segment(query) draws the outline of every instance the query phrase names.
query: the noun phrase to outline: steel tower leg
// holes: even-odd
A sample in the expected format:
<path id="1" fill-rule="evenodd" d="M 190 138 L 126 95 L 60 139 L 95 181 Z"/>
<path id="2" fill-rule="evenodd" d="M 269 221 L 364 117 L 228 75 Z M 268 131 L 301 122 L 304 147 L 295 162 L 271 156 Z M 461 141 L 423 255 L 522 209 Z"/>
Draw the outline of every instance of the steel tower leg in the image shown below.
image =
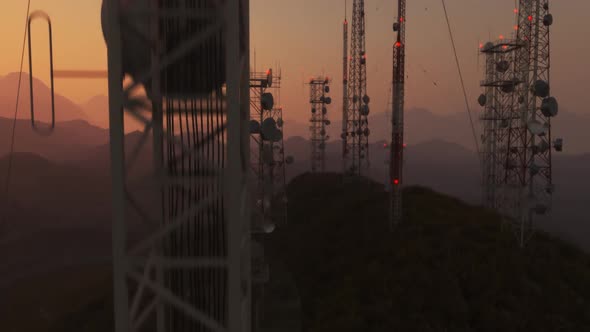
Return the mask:
<path id="1" fill-rule="evenodd" d="M 158 331 L 185 329 L 197 331 L 250 331 L 250 206 L 247 176 L 249 170 L 248 61 L 249 46 L 248 23 L 249 4 L 247 0 L 226 0 L 220 5 L 202 7 L 204 3 L 182 4 L 182 8 L 159 6 L 178 6 L 170 2 L 158 2 L 158 7 L 127 8 L 121 13 L 118 0 L 105 0 L 106 24 L 104 28 L 108 46 L 110 129 L 113 214 L 112 222 L 115 332 L 141 331 L 147 326 L 155 327 Z M 210 50 L 208 61 L 218 61 L 224 69 L 225 95 L 221 86 L 208 88 L 210 82 L 194 81 L 185 64 L 195 66 L 193 52 L 201 45 L 223 47 L 226 51 Z M 178 36 L 178 30 L 158 29 L 159 22 L 175 20 L 206 20 L 210 26 L 184 34 L 181 40 L 167 39 L 169 35 Z M 128 21 L 138 17 L 148 31 L 143 31 L 148 52 L 133 48 L 131 52 L 123 39 L 130 37 Z M 146 175 L 128 175 L 152 134 L 153 173 Z M 126 146 L 124 131 L 124 112 L 144 123 L 145 129 L 138 142 Z M 135 81 L 123 88 L 123 73 L 132 68 L 124 66 L 144 64 L 148 66 L 139 68 L 141 72 L 129 72 Z M 207 117 L 216 121 L 216 128 L 199 129 L 196 123 Z M 143 83 L 150 99 L 133 96 L 132 90 Z M 151 201 L 147 204 L 140 201 L 162 195 L 162 207 Z M 127 242 L 131 230 L 141 237 L 137 242 Z M 143 225 L 132 224 L 131 211 L 138 215 Z M 211 42 L 211 34 L 223 37 L 223 42 Z M 206 154 L 210 147 L 215 149 L 215 157 Z M 163 164 L 165 144 L 167 162 Z M 209 248 L 197 247 L 205 242 Z M 193 125 L 188 124 L 192 113 Z M 165 114 L 168 123 L 162 123 Z"/>

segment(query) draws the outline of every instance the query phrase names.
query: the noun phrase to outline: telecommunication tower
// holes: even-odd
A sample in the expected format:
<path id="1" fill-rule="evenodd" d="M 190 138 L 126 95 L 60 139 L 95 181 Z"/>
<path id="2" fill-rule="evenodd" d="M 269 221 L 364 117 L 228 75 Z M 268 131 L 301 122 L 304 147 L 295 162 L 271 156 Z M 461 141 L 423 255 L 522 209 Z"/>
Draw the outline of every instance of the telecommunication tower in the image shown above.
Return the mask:
<path id="1" fill-rule="evenodd" d="M 393 81 L 392 90 L 393 96 L 392 119 L 392 135 L 390 147 L 390 183 L 391 187 L 390 196 L 390 227 L 392 228 L 401 222 L 402 218 L 402 193 L 401 188 L 403 181 L 403 173 L 404 125 L 403 121 L 404 115 L 404 97 L 405 67 L 405 42 L 406 0 L 398 0 L 398 20 L 393 24 L 393 29 L 397 34 L 397 39 L 393 46 Z"/>
<path id="2" fill-rule="evenodd" d="M 552 147 L 557 151 L 562 151 L 562 138 L 552 141 L 551 126 L 551 118 L 558 114 L 558 105 L 556 99 L 551 96 L 549 79 L 550 57 L 549 28 L 553 22 L 553 18 L 549 11 L 549 2 L 538 0 L 519 0 L 519 7 L 514 10 L 517 14 L 516 40 L 491 42 L 481 46 L 482 52 L 486 54 L 486 78 L 481 84 L 487 91 L 479 97 L 479 104 L 487 107 L 482 118 L 484 122 L 484 201 L 486 206 L 497 209 L 511 224 L 521 247 L 525 246 L 534 233 L 534 218 L 551 213 L 551 199 L 554 188 L 552 181 Z"/>
<path id="3" fill-rule="evenodd" d="M 343 93 L 342 116 L 342 131 L 341 135 L 342 141 L 343 171 L 346 172 L 346 154 L 348 141 L 346 138 L 347 134 L 348 122 L 348 66 L 349 62 L 348 49 L 348 23 L 346 13 L 347 2 L 345 0 L 345 15 L 343 23 Z"/>
<path id="4" fill-rule="evenodd" d="M 484 206 L 501 211 L 507 202 L 505 197 L 509 197 L 510 188 L 506 187 L 506 159 L 511 121 L 520 121 L 520 115 L 513 109 L 516 87 L 521 83 L 517 78 L 515 70 L 515 62 L 516 52 L 524 46 L 517 40 L 506 40 L 502 38 L 499 40 L 480 45 L 480 51 L 485 57 L 484 70 L 486 78 L 479 84 L 485 91 L 478 97 L 478 103 L 485 109 L 480 119 L 483 128 L 482 139 L 482 174 L 483 202 Z"/>
<path id="5" fill-rule="evenodd" d="M 326 143 L 329 138 L 325 127 L 331 124 L 328 118 L 328 114 L 327 105 L 331 104 L 331 97 L 327 96 L 330 91 L 330 81 L 328 77 L 320 77 L 309 80 L 310 90 L 311 118 L 310 120 L 311 144 L 311 168 L 312 172 L 325 172 L 325 153 Z"/>
<path id="6" fill-rule="evenodd" d="M 104 0 L 102 10 L 102 24 L 108 51 L 108 66 L 113 217 L 114 293 L 115 331 L 245 331 L 250 331 L 250 218 L 250 205 L 247 182 L 249 170 L 249 126 L 248 122 L 249 78 L 249 0 L 205 1 L 138 1 Z M 141 147 L 150 144 L 153 156 L 153 173 L 145 177 L 131 174 Z M 146 125 L 138 145 L 125 140 L 123 113 L 128 113 Z M 131 212 L 141 216 L 145 223 L 141 229 L 142 238 L 137 242 L 127 243 L 130 227 L 140 227 L 127 222 Z M 148 97 L 140 97 L 134 90 L 142 84 Z M 124 86 L 124 75 L 131 77 L 132 82 Z M 140 201 L 146 195 L 151 198 L 146 205 Z"/>
<path id="7" fill-rule="evenodd" d="M 353 0 L 353 12 L 350 55 L 350 61 L 347 79 L 348 88 L 347 97 L 348 95 L 347 109 L 346 113 L 342 120 L 346 122 L 345 128 L 346 132 L 342 133 L 342 138 L 345 142 L 345 147 L 343 153 L 344 168 L 346 173 L 359 175 L 369 167 L 369 150 L 368 139 L 370 132 L 368 126 L 369 103 L 370 99 L 367 93 L 366 55 L 365 40 L 365 11 L 364 0 Z"/>
<path id="8" fill-rule="evenodd" d="M 562 139 L 552 141 L 551 118 L 557 115 L 558 109 L 557 100 L 550 94 L 550 51 L 549 28 L 553 22 L 553 17 L 549 12 L 549 0 L 519 0 L 517 38 L 523 45 L 516 53 L 515 70 L 519 84 L 516 88 L 513 109 L 520 117 L 511 121 L 508 137 L 508 145 L 506 165 L 506 183 L 513 189 L 508 199 L 512 204 L 504 207 L 505 214 L 512 222 L 520 244 L 524 246 L 534 233 L 534 221 L 536 217 L 549 214 L 551 209 L 551 199 L 554 188 L 552 181 L 552 146 L 557 151 L 562 151 Z"/>
<path id="9" fill-rule="evenodd" d="M 281 194 L 285 200 L 285 174 L 284 169 L 285 159 L 283 145 L 283 122 L 281 106 L 275 106 L 275 99 L 273 93 L 277 94 L 280 90 L 281 76 L 273 77 L 273 73 L 271 69 L 261 73 L 254 72 L 250 74 L 250 132 L 253 146 L 255 147 L 251 154 L 251 166 L 254 178 L 253 190 L 255 194 L 255 204 L 253 224 L 255 228 L 267 233 L 273 232 L 275 226 L 276 218 L 273 214 L 277 209 L 272 207 L 274 195 Z"/>

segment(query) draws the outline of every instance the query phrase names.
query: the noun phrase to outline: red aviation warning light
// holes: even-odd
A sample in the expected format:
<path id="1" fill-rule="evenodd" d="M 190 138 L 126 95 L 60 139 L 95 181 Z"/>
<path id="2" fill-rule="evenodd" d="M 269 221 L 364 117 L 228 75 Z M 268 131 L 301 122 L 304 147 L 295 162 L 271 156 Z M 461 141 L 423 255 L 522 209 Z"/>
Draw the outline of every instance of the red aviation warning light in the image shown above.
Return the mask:
<path id="1" fill-rule="evenodd" d="M 397 48 L 401 47 L 401 42 L 397 41 L 395 44 L 396 49 Z"/>
<path id="2" fill-rule="evenodd" d="M 398 179 L 394 179 L 393 182 L 394 185 L 399 185 L 399 180 Z"/>
<path id="3" fill-rule="evenodd" d="M 528 19 L 530 21 L 534 20 L 533 19 L 533 16 L 530 16 L 529 14 Z"/>
<path id="4" fill-rule="evenodd" d="M 514 13 L 518 13 L 518 9 L 516 8 L 514 8 L 513 11 Z"/>

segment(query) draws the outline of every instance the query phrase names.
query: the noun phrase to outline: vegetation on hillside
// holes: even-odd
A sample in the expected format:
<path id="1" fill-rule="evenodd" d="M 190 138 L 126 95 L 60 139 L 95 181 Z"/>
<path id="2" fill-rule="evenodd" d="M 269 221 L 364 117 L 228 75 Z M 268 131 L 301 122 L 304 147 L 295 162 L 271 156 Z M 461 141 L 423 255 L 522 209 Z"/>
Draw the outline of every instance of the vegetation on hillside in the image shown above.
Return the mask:
<path id="1" fill-rule="evenodd" d="M 502 231 L 498 217 L 492 213 L 424 188 L 412 187 L 404 191 L 404 223 L 389 233 L 386 221 L 387 195 L 379 185 L 357 178 L 345 183 L 340 175 L 332 174 L 317 175 L 305 174 L 294 179 L 289 186 L 290 223 L 269 237 L 270 247 L 266 251 L 284 259 L 295 279 L 302 299 L 304 331 L 575 331 L 590 331 L 590 258 L 578 250 L 540 232 L 525 250 L 518 249 L 511 231 Z"/>
<path id="2" fill-rule="evenodd" d="M 304 332 L 345 331 L 417 331 L 421 332 L 448 331 L 590 331 L 590 258 L 577 249 L 540 232 L 525 250 L 518 248 L 512 232 L 502 231 L 498 217 L 493 213 L 424 188 L 410 187 L 404 191 L 404 222 L 391 233 L 386 222 L 388 198 L 381 185 L 359 178 L 344 179 L 338 174 L 304 174 L 294 179 L 288 187 L 289 205 L 289 224 L 280 226 L 265 239 L 265 252 L 270 262 L 280 262 L 286 273 L 270 276 L 285 279 L 281 282 L 275 280 L 268 290 L 278 300 L 266 302 L 275 308 L 280 301 L 288 298 L 291 304 L 301 304 L 301 309 L 284 315 L 289 318 L 300 317 Z M 13 289 L 11 298 L 19 300 L 10 311 L 10 326 L 22 327 L 13 331 L 106 331 L 112 328 L 112 289 L 108 269 L 103 267 L 99 270 L 46 276 L 31 289 L 24 284 Z M 275 286 L 291 284 L 291 277 L 298 295 L 288 294 Z M 53 312 L 51 316 L 38 314 L 39 306 Z M 281 319 L 282 311 L 274 309 L 275 320 Z"/>

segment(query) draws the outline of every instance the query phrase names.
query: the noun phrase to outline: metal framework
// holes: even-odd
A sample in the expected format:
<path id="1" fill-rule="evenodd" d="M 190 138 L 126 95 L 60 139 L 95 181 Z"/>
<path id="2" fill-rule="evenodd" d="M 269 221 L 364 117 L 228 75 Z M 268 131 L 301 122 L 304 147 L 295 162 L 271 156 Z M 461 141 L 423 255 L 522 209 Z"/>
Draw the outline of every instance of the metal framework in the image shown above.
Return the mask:
<path id="1" fill-rule="evenodd" d="M 105 0 L 103 4 L 103 29 L 108 48 L 108 68 L 113 214 L 113 230 L 115 331 L 250 331 L 250 225 L 248 216 L 250 208 L 247 181 L 249 152 L 248 107 L 249 0 L 227 0 L 214 2 L 201 0 L 183 2 L 164 0 L 125 2 L 118 0 Z M 124 140 L 124 111 L 145 124 L 145 130 L 139 142 Z M 153 158 L 153 170 L 146 177 L 133 173 L 139 151 L 146 145 L 150 145 Z M 138 242 L 127 243 L 132 226 L 141 236 Z M 146 88 L 147 99 L 133 92 L 141 83 Z M 130 225 L 132 213 L 139 215 L 144 225 Z M 123 87 L 124 74 L 132 76 L 133 82 Z"/>
<path id="2" fill-rule="evenodd" d="M 264 72 L 250 74 L 250 122 L 251 143 L 254 148 L 251 154 L 250 160 L 254 178 L 253 190 L 255 194 L 255 213 L 253 221 L 253 227 L 263 232 L 271 232 L 274 228 L 274 223 L 280 219 L 280 223 L 284 223 L 286 219 L 286 204 L 281 204 L 282 208 L 272 207 L 273 203 L 285 202 L 285 160 L 283 142 L 283 130 L 282 107 L 279 103 L 275 103 L 274 95 L 280 95 L 281 76 L 273 77 L 273 73 L 270 69 Z M 274 199 L 276 195 L 281 195 L 283 199 L 278 201 Z M 275 214 L 282 209 L 280 217 Z"/>
<path id="3" fill-rule="evenodd" d="M 369 167 L 369 150 L 368 139 L 370 132 L 368 126 L 369 103 L 370 99 L 367 93 L 366 57 L 365 38 L 365 11 L 364 0 L 353 0 L 353 12 L 350 53 L 349 76 L 347 76 L 348 90 L 347 94 L 348 98 L 346 114 L 343 119 L 346 123 L 345 128 L 346 131 L 342 134 L 342 138 L 345 142 L 345 147 L 343 153 L 344 168 L 346 173 L 359 175 Z"/>
<path id="4" fill-rule="evenodd" d="M 506 161 L 510 123 L 519 120 L 520 116 L 513 109 L 516 86 L 521 83 L 517 78 L 514 65 L 516 53 L 523 45 L 515 40 L 499 40 L 494 42 L 490 42 L 480 46 L 480 51 L 485 57 L 485 79 L 479 84 L 485 91 L 479 98 L 478 102 L 485 109 L 480 119 L 483 128 L 482 139 L 482 174 L 483 202 L 484 206 L 501 211 L 505 203 L 504 192 L 511 189 L 505 188 L 506 172 Z"/>
<path id="5" fill-rule="evenodd" d="M 393 228 L 402 221 L 402 191 L 401 187 L 403 182 L 403 166 L 404 134 L 404 97 L 405 67 L 405 42 L 406 0 L 398 0 L 398 20 L 393 24 L 393 29 L 398 35 L 393 47 L 393 80 L 392 89 L 393 96 L 392 119 L 392 135 L 390 147 L 390 179 L 392 187 L 390 194 L 390 227 Z"/>
<path id="6" fill-rule="evenodd" d="M 549 11 L 549 0 L 519 0 L 517 40 L 524 45 L 516 51 L 515 70 L 519 83 L 516 88 L 513 109 L 518 115 L 511 118 L 509 131 L 506 164 L 506 184 L 510 190 L 510 195 L 504 199 L 510 203 L 503 207 L 504 214 L 511 220 L 520 245 L 524 246 L 534 233 L 534 220 L 536 216 L 549 214 L 551 207 L 551 197 L 553 192 L 552 175 L 551 148 L 553 143 L 557 151 L 561 150 L 561 140 L 551 142 L 551 117 L 557 115 L 557 102 L 550 94 L 550 83 L 549 79 L 550 57 L 549 27 L 554 20 Z"/>
<path id="7" fill-rule="evenodd" d="M 346 159 L 346 155 L 348 140 L 347 141 L 348 116 L 348 65 L 349 61 L 348 50 L 348 22 L 346 16 L 346 1 L 345 4 L 345 15 L 343 25 L 343 93 L 342 116 L 342 129 L 341 138 L 342 140 L 343 172 L 347 172 Z"/>
<path id="8" fill-rule="evenodd" d="M 331 98 L 327 96 L 330 90 L 329 84 L 331 82 L 328 77 L 320 77 L 309 80 L 310 90 L 311 118 L 310 120 L 311 144 L 311 168 L 312 172 L 325 172 L 325 153 L 326 143 L 329 138 L 325 127 L 331 124 L 329 123 L 327 105 L 331 104 Z"/>

